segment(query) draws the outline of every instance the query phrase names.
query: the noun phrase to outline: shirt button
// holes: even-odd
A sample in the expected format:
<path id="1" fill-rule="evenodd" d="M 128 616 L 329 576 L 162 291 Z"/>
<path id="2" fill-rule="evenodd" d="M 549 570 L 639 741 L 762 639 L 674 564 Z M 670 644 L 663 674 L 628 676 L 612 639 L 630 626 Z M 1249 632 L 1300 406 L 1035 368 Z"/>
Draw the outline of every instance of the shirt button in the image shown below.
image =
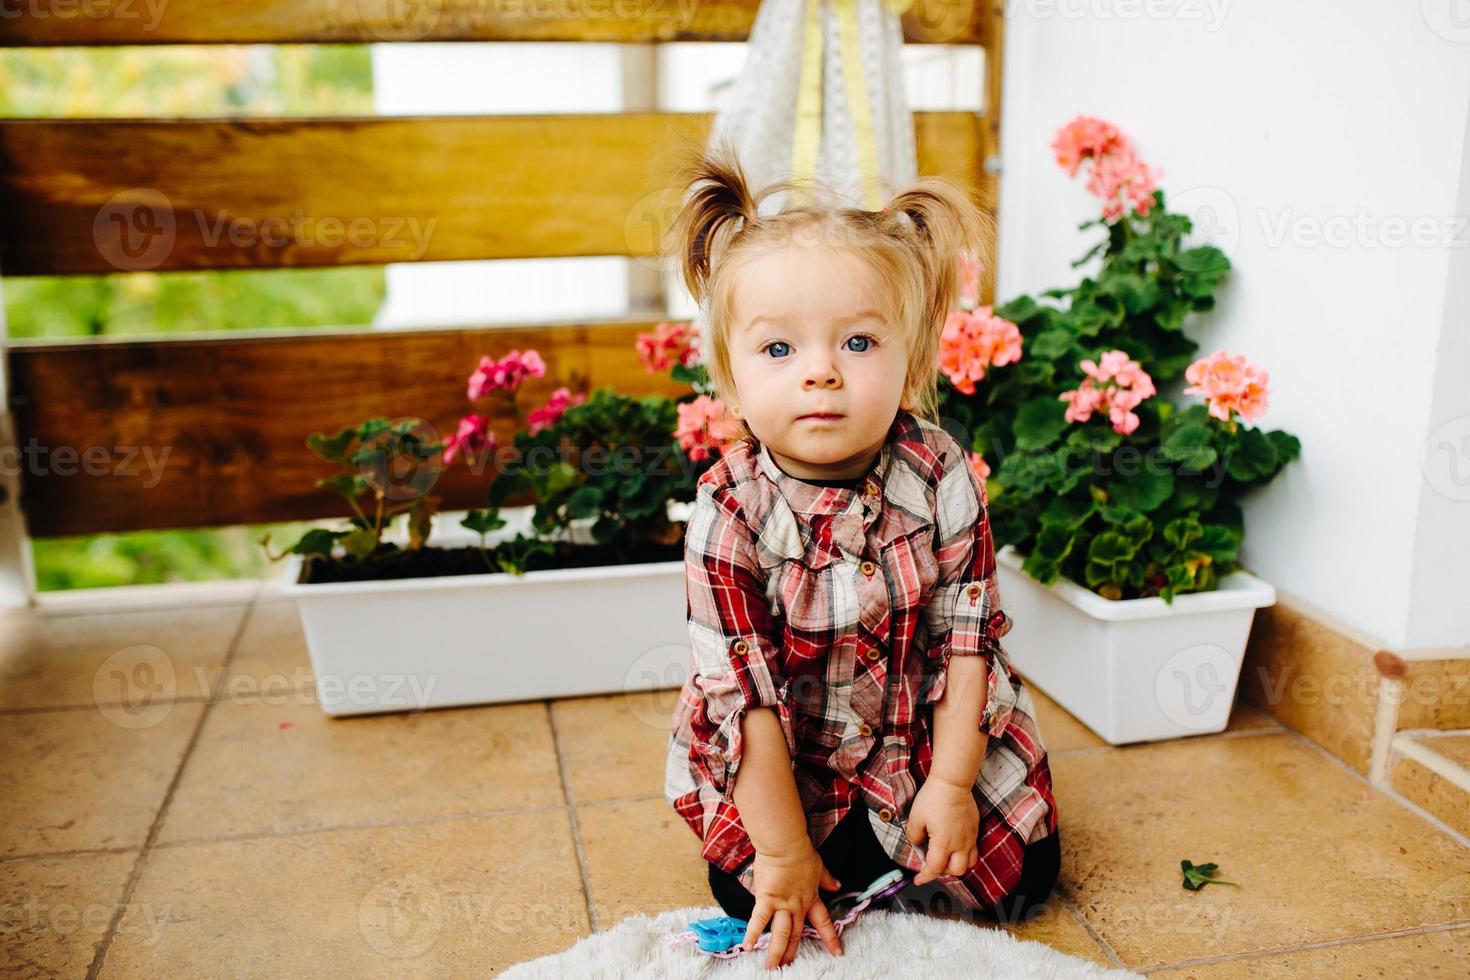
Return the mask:
<path id="1" fill-rule="evenodd" d="M 876 572 L 876 565 L 871 561 L 863 561 L 860 566 L 862 573 L 866 576 L 870 577 Z"/>
<path id="2" fill-rule="evenodd" d="M 868 482 L 865 488 L 867 496 L 874 497 L 878 495 L 878 487 L 876 483 Z"/>
<path id="3" fill-rule="evenodd" d="M 733 648 L 736 653 L 741 654 L 745 654 L 748 650 L 748 643 L 742 639 L 736 641 Z"/>
<path id="4" fill-rule="evenodd" d="M 878 815 L 880 820 L 886 823 L 892 822 L 893 816 L 893 812 L 889 809 L 885 807 L 880 810 Z"/>
<path id="5" fill-rule="evenodd" d="M 870 737 L 873 733 L 872 727 L 866 723 L 862 723 L 859 727 L 860 734 L 864 737 Z"/>
<path id="6" fill-rule="evenodd" d="M 865 657 L 871 662 L 876 662 L 881 656 L 881 651 L 874 647 L 869 647 L 865 653 Z"/>
<path id="7" fill-rule="evenodd" d="M 969 596 L 972 600 L 978 598 L 981 592 L 981 585 L 978 583 L 973 583 L 968 587 L 967 592 Z"/>

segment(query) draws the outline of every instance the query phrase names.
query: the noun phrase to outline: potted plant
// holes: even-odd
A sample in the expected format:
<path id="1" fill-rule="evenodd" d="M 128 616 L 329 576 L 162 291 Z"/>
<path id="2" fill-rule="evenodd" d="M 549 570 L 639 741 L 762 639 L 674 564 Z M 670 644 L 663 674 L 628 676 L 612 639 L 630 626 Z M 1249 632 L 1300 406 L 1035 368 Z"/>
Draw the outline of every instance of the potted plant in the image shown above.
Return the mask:
<path id="1" fill-rule="evenodd" d="M 985 479 L 1001 585 L 1013 627 L 1004 642 L 1017 668 L 1104 739 L 1115 744 L 1221 731 L 1228 722 L 1254 609 L 1274 603 L 1274 588 L 1242 569 L 1238 556 L 1244 530 L 1240 499 L 1273 479 L 1301 450 L 1295 436 L 1251 427 L 1267 407 L 1267 373 L 1223 348 L 1203 357 L 1182 328 L 1189 314 L 1211 309 L 1231 263 L 1213 246 L 1184 247 L 1189 217 L 1168 213 L 1156 170 L 1141 162 L 1127 137 L 1105 121 L 1081 116 L 1060 130 L 1051 145 L 1069 175 L 1090 164 L 1089 189 L 1104 199 L 1103 215 L 1079 226 L 1107 232 L 1073 267 L 1098 259 L 1098 270 L 1073 287 L 1016 297 L 997 309 L 968 305 L 951 315 L 942 344 L 943 411 L 971 435 L 972 463 Z M 1203 401 L 1179 407 L 1156 389 L 1181 377 Z"/>
<path id="2" fill-rule="evenodd" d="M 544 376 L 545 364 L 534 351 L 513 351 L 499 359 L 484 357 L 468 379 L 471 402 L 502 400 L 520 425 L 509 444 L 499 442 L 484 411 L 462 417 L 452 438 L 441 442 L 425 420 L 372 418 L 329 435 L 314 432 L 306 441 L 313 454 L 343 470 L 316 483 L 344 498 L 351 512 L 341 528 L 313 528 L 272 560 L 285 560 L 280 592 L 297 600 L 323 711 L 343 715 L 657 688 L 676 684 L 688 664 L 682 534 L 698 478 L 729 438 L 718 404 L 706 396 L 631 398 L 602 388 L 585 397 L 560 388 L 522 420 L 516 397 L 527 379 Z M 660 324 L 656 333 L 639 337 L 639 351 L 649 371 L 665 367 L 673 350 L 676 379 L 707 385 L 687 324 Z M 442 514 L 431 489 L 444 468 L 460 459 L 478 474 L 493 460 L 484 509 Z M 535 504 L 516 508 L 504 503 L 526 493 Z"/>

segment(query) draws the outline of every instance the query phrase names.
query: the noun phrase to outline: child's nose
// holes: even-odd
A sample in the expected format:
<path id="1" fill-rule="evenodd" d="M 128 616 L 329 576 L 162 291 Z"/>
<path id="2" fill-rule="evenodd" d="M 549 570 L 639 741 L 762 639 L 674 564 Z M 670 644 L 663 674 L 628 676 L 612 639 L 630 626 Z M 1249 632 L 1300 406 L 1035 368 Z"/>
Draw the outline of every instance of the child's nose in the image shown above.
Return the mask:
<path id="1" fill-rule="evenodd" d="M 829 360 L 820 360 L 810 364 L 805 371 L 804 384 L 806 388 L 835 387 L 840 384 L 840 376 L 834 364 Z"/>

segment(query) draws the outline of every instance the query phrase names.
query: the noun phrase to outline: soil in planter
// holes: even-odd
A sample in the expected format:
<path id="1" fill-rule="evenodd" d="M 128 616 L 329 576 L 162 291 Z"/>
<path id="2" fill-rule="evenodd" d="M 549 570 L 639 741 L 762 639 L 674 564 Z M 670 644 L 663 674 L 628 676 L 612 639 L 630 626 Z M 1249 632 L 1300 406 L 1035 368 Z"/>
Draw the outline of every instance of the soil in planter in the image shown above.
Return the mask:
<path id="1" fill-rule="evenodd" d="M 298 583 L 304 584 L 387 580 L 481 574 L 493 571 L 477 546 L 455 548 L 426 547 L 418 550 L 404 549 L 380 555 L 365 563 L 355 559 L 340 559 L 318 555 L 306 556 Z M 684 559 L 683 541 L 670 545 L 641 541 L 631 561 L 620 561 L 611 548 L 604 545 L 589 545 L 558 542 L 552 555 L 534 554 L 526 562 L 526 571 L 549 570 L 663 562 Z"/>

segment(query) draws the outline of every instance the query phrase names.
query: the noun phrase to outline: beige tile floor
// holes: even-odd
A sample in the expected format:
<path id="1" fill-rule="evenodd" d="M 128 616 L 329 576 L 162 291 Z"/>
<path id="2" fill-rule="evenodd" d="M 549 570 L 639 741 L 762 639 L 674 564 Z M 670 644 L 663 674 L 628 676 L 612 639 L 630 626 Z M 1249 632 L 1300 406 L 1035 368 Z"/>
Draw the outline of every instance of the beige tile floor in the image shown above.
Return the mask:
<path id="1" fill-rule="evenodd" d="M 192 591 L 189 607 L 115 602 L 101 613 L 76 600 L 0 618 L 0 816 L 0 878 L 6 915 L 0 964 L 18 976 L 478 976 L 567 946 L 630 915 L 710 903 L 695 837 L 661 800 L 663 748 L 675 691 L 332 720 L 317 710 L 297 615 L 289 600 L 238 588 Z M 1051 759 L 1064 845 L 1061 885 L 1043 914 L 1012 931 L 1082 957 L 1163 977 L 1456 976 L 1470 959 L 1470 850 L 1426 815 L 1369 788 L 1357 774 L 1269 716 L 1239 704 L 1225 733 L 1151 745 L 1110 748 L 1034 688 Z M 1180 859 L 1216 863 L 1239 887 L 1180 888 Z"/>

